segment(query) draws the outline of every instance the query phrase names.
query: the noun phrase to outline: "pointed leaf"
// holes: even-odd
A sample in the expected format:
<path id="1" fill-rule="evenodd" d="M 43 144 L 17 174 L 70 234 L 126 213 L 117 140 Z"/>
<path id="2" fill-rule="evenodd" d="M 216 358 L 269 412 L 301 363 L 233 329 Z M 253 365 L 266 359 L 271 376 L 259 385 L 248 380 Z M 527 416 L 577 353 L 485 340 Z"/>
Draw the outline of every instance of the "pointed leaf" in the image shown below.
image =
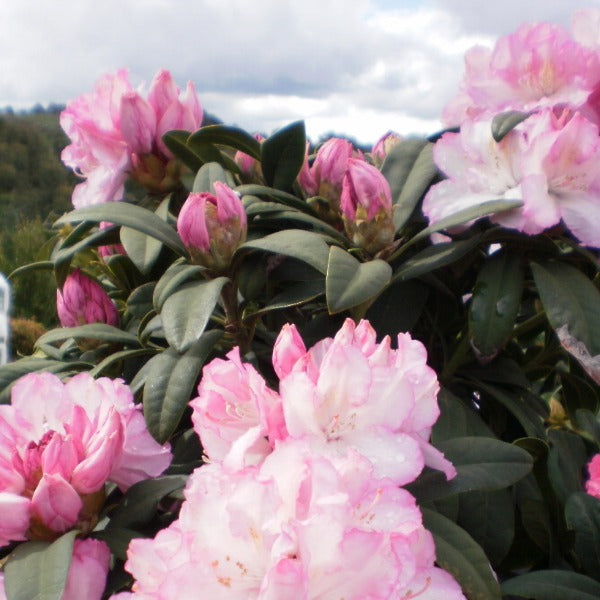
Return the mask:
<path id="1" fill-rule="evenodd" d="M 198 141 L 227 146 L 245 153 L 256 159 L 260 159 L 260 143 L 251 135 L 239 128 L 230 126 L 220 125 L 211 125 L 203 127 L 188 137 L 188 143 Z"/>
<path id="2" fill-rule="evenodd" d="M 427 139 L 417 138 L 411 138 L 402 141 L 395 145 L 387 155 L 381 169 L 382 173 L 388 182 L 390 187 L 394 204 L 398 202 L 403 188 L 405 185 L 409 175 L 422 151 L 428 144 Z"/>
<path id="3" fill-rule="evenodd" d="M 139 206 L 122 202 L 111 202 L 102 204 L 89 206 L 68 213 L 56 221 L 57 225 L 76 222 L 91 221 L 99 223 L 103 221 L 107 221 L 115 224 L 135 229 L 160 241 L 180 255 L 186 256 L 187 252 L 175 230 L 154 213 Z"/>
<path id="4" fill-rule="evenodd" d="M 195 173 L 201 167 L 203 162 L 187 145 L 187 141 L 190 136 L 189 131 L 173 130 L 163 135 L 162 139 L 166 147 L 189 168 Z"/>
<path id="5" fill-rule="evenodd" d="M 206 162 L 199 170 L 194 180 L 192 191 L 195 193 L 200 193 L 204 192 L 214 194 L 214 182 L 221 182 L 226 184 L 231 187 L 234 187 L 234 181 L 232 177 L 221 165 L 216 162 Z"/>
<path id="6" fill-rule="evenodd" d="M 54 543 L 38 542 L 29 542 L 20 545 L 14 550 L 4 568 L 5 576 L 4 584 L 7 600 L 61 600 L 65 586 L 73 550 L 73 546 L 77 531 L 71 531 L 58 538 Z"/>
<path id="7" fill-rule="evenodd" d="M 279 130 L 264 141 L 261 147 L 261 161 L 263 173 L 268 185 L 278 189 L 286 190 L 290 189 L 300 171 L 304 160 L 306 145 L 306 138 L 304 121 L 297 121 Z"/>
<path id="8" fill-rule="evenodd" d="M 501 588 L 504 595 L 533 600 L 597 600 L 600 596 L 600 583 L 586 576 L 576 573 L 563 570 L 538 570 L 518 576 L 503 582 Z"/>
<path id="9" fill-rule="evenodd" d="M 99 340 L 109 342 L 139 346 L 139 342 L 137 336 L 113 326 L 101 323 L 95 323 L 69 328 L 57 328 L 49 331 L 44 334 L 37 340 L 36 345 L 44 343 L 49 344 L 73 338 L 77 339 L 86 338 Z"/>
<path id="10" fill-rule="evenodd" d="M 186 263 L 176 262 L 169 267 L 158 281 L 154 289 L 153 298 L 153 303 L 156 310 L 160 312 L 165 300 L 179 287 L 184 283 L 193 279 L 198 279 L 205 270 L 204 266 L 190 265 Z"/>
<path id="11" fill-rule="evenodd" d="M 532 113 L 516 111 L 510 111 L 498 114 L 492 119 L 492 135 L 495 141 L 499 142 L 514 128 L 529 117 Z"/>
<path id="12" fill-rule="evenodd" d="M 144 414 L 149 431 L 158 442 L 162 444 L 168 440 L 175 430 L 191 398 L 197 378 L 207 357 L 216 343 L 221 339 L 223 332 L 219 330 L 212 330 L 204 333 L 184 354 L 178 353 L 175 349 L 171 348 L 154 357 L 149 361 L 146 373 L 143 397 L 143 404 Z"/>
<path id="13" fill-rule="evenodd" d="M 186 352 L 201 336 L 208 322 L 219 299 L 222 288 L 229 280 L 225 277 L 220 277 L 210 281 L 199 281 L 186 284 L 168 297 L 163 304 L 160 314 L 165 335 L 169 345 L 181 353 Z"/>
<path id="14" fill-rule="evenodd" d="M 361 263 L 349 253 L 336 246 L 331 246 L 326 278 L 326 294 L 329 313 L 334 314 L 361 304 L 366 301 L 371 299 L 381 293 L 391 279 L 392 270 L 389 264 L 382 260 L 376 259 L 365 263 Z"/>
<path id="15" fill-rule="evenodd" d="M 575 540 L 574 549 L 585 572 L 594 577 L 600 575 L 600 501 L 584 492 L 576 492 L 568 498 L 565 508 L 565 517 L 568 528 L 575 531 Z"/>

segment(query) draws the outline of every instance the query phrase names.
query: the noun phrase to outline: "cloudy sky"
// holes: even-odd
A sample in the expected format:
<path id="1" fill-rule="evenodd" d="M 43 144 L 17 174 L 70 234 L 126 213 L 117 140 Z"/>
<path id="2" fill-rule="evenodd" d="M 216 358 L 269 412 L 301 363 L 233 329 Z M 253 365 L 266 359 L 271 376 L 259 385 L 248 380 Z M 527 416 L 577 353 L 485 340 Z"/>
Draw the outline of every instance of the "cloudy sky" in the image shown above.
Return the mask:
<path id="1" fill-rule="evenodd" d="M 492 45 L 497 36 L 512 32 L 524 21 L 549 21 L 568 26 L 573 8 L 600 7 L 600 0 L 575 2 L 567 0 L 345 0 L 0 0 L 0 107 L 28 108 L 35 104 L 62 103 L 90 89 L 100 74 L 127 66 L 133 85 L 148 83 L 158 68 L 169 68 L 182 88 L 190 78 L 195 84 L 204 108 L 229 123 L 267 133 L 290 121 L 304 118 L 312 140 L 329 131 L 349 135 L 364 143 L 372 142 L 391 128 L 401 133 L 430 133 L 440 128 L 438 118 L 444 104 L 453 96 L 462 74 L 464 51 L 475 44 Z"/>

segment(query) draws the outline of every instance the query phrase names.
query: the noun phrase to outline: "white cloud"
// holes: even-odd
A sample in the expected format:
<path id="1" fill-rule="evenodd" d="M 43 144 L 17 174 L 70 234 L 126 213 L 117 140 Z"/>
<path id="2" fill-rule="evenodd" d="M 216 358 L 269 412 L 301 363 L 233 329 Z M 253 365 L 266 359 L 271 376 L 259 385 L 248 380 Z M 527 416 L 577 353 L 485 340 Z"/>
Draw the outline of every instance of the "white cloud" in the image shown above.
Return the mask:
<path id="1" fill-rule="evenodd" d="M 390 128 L 403 133 L 433 131 L 443 106 L 454 94 L 463 70 L 463 52 L 475 43 L 492 44 L 496 33 L 506 33 L 528 18 L 568 22 L 572 0 L 531 0 L 525 5 L 514 0 L 499 3 L 473 2 L 466 0 L 355 0 L 351 2 L 340 0 L 193 0 L 56 0 L 42 3 L 37 0 L 1 0 L 0 5 L 0 106 L 26 107 L 38 102 L 64 102 L 90 89 L 100 74 L 127 65 L 133 83 L 149 82 L 157 68 L 168 67 L 181 85 L 192 78 L 208 111 L 251 130 L 269 131 L 295 119 L 306 118 L 308 132 L 314 139 L 329 130 L 356 137 L 361 142 L 373 141 Z"/>

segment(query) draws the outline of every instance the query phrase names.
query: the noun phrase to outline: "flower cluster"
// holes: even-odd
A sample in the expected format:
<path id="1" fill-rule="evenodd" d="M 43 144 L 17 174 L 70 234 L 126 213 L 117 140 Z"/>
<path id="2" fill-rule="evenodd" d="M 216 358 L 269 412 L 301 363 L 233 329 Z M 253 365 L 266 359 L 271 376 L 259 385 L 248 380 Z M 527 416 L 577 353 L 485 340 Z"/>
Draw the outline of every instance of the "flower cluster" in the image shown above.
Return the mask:
<path id="1" fill-rule="evenodd" d="M 143 599 L 195 598 L 200 587 L 209 598 L 314 599 L 415 598 L 463 598 L 461 590 L 449 574 L 434 566 L 435 548 L 431 534 L 424 527 L 415 499 L 400 486 L 414 480 L 426 464 L 443 469 L 449 478 L 456 473 L 450 463 L 428 443 L 431 428 L 439 413 L 436 399 L 438 384 L 434 372 L 427 365 L 424 347 L 406 334 L 398 336 L 398 350 L 392 350 L 389 337 L 377 344 L 374 329 L 364 320 L 357 326 L 349 319 L 335 337 L 326 339 L 307 350 L 294 325 L 285 326 L 275 345 L 272 364 L 280 380 L 279 393 L 269 389 L 253 366 L 241 362 L 238 349 L 206 365 L 196 398 L 191 402 L 194 423 L 209 461 L 190 476 L 179 519 L 152 540 L 138 539 L 131 542 L 126 567 L 136 579 L 132 593 L 118 596 Z"/>
<path id="2" fill-rule="evenodd" d="M 72 199 L 75 208 L 121 199 L 128 173 L 149 189 L 164 192 L 179 185 L 178 165 L 163 142 L 162 137 L 169 130 L 182 129 L 192 131 L 198 128 L 202 122 L 203 112 L 193 85 L 188 83 L 186 91 L 182 97 L 169 72 L 164 70 L 158 72 L 151 83 L 146 99 L 130 85 L 125 69 L 112 74 L 105 75 L 97 83 L 92 93 L 83 95 L 68 103 L 60 118 L 61 125 L 72 142 L 62 152 L 62 161 L 87 180 L 75 187 Z"/>
<path id="3" fill-rule="evenodd" d="M 582 244 L 600 248 L 600 234 L 595 224 L 600 217 L 600 152 L 598 99 L 600 95 L 600 45 L 590 29 L 600 13 L 583 11 L 574 16 L 572 37 L 560 27 L 546 24 L 523 25 L 517 32 L 499 40 L 492 51 L 474 47 L 466 56 L 466 74 L 458 97 L 447 108 L 445 114 L 448 124 L 461 124 L 461 133 L 446 133 L 436 145 L 434 152 L 435 163 L 449 178 L 432 187 L 425 198 L 423 210 L 432 225 L 459 210 L 476 206 L 490 200 L 509 199 L 522 201 L 522 206 L 493 216 L 492 221 L 528 234 L 538 234 L 562 222 Z M 497 113 L 510 110 L 525 111 L 532 114 L 499 141 L 492 138 L 492 120 Z"/>
<path id="4" fill-rule="evenodd" d="M 168 445 L 160 446 L 150 435 L 139 407 L 135 405 L 129 388 L 119 381 L 103 378 L 96 380 L 86 373 L 79 374 L 64 384 L 54 375 L 47 373 L 33 374 L 21 378 L 13 387 L 10 405 L 0 405 L 0 546 L 26 539 L 51 540 L 74 527 L 86 533 L 94 527 L 104 500 L 106 481 L 114 482 L 122 491 L 144 479 L 160 475 L 170 463 L 171 455 Z"/>

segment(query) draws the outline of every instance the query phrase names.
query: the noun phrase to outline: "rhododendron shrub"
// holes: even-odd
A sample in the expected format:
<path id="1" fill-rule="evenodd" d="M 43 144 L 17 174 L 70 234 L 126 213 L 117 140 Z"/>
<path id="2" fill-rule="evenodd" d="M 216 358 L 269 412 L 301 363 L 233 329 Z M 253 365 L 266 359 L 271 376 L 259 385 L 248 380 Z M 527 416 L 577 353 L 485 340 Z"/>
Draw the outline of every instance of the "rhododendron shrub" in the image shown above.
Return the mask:
<path id="1" fill-rule="evenodd" d="M 166 69 L 159 71 L 147 88 L 134 88 L 124 69 L 101 77 L 93 90 L 69 102 L 60 120 L 71 142 L 63 152 L 64 163 L 84 179 L 72 194 L 75 210 L 57 219 L 55 244 L 49 259 L 27 268 L 53 268 L 61 292 L 56 303 L 62 326 L 41 335 L 32 354 L 0 368 L 0 565 L 7 599 L 93 597 L 128 599 L 408 599 L 600 598 L 598 459 L 600 452 L 600 10 L 576 11 L 570 30 L 551 23 L 526 23 L 491 47 L 467 51 L 463 81 L 442 115 L 449 129 L 424 137 L 387 133 L 370 149 L 338 136 L 312 145 L 300 120 L 273 132 L 248 132 L 226 124 L 204 125 L 200 101 L 191 82 L 182 94 Z"/>

